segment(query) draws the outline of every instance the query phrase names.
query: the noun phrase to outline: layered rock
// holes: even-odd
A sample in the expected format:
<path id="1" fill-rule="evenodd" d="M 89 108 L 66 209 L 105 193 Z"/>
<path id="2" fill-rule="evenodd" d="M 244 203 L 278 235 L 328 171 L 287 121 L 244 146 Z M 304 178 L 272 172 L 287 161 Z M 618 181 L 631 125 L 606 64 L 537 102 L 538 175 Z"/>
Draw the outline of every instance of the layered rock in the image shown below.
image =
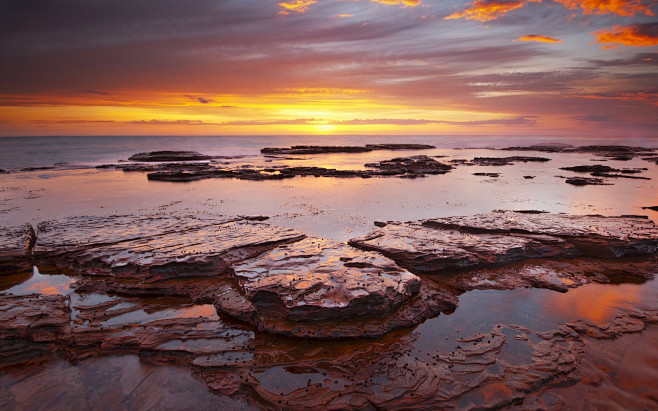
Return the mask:
<path id="1" fill-rule="evenodd" d="M 422 177 L 426 174 L 444 174 L 453 169 L 450 165 L 439 162 L 425 155 L 420 155 L 416 156 L 394 158 L 390 160 L 381 161 L 377 163 L 371 163 L 365 164 L 365 167 L 374 168 L 386 173 L 390 173 L 405 177 Z"/>
<path id="2" fill-rule="evenodd" d="M 157 162 L 165 162 L 188 161 L 210 160 L 213 157 L 193 151 L 154 151 L 150 152 L 144 152 L 135 154 L 128 159 L 132 161 Z"/>
<path id="3" fill-rule="evenodd" d="M 303 239 L 305 235 L 294 230 L 233 218 L 194 215 L 173 217 L 156 215 L 139 217 L 129 215 L 108 217 L 73 217 L 58 221 L 39 223 L 34 255 L 37 260 L 53 264 L 89 275 L 99 275 L 138 280 L 145 283 L 183 277 L 215 276 L 226 272 L 231 264 L 254 256 L 278 244 Z"/>
<path id="4" fill-rule="evenodd" d="M 381 335 L 395 328 L 413 325 L 444 310 L 454 308 L 457 300 L 448 293 L 427 286 L 420 293 L 421 283 L 420 279 L 378 254 L 355 249 L 345 244 L 319 238 L 308 238 L 301 241 L 280 246 L 252 260 L 233 266 L 233 275 L 239 287 L 237 291 L 227 290 L 217 296 L 214 303 L 220 310 L 253 324 L 263 330 L 275 333 L 316 338 L 330 338 Z"/>
<path id="5" fill-rule="evenodd" d="M 31 260 L 31 251 L 36 239 L 34 230 L 30 224 L 23 224 L 25 225 L 14 227 L 4 228 L 0 230 L 0 274 L 4 274 L 31 270 L 32 265 Z"/>
<path id="6" fill-rule="evenodd" d="M 350 240 L 350 244 L 361 249 L 378 251 L 394 260 L 402 266 L 416 273 L 432 273 L 450 269 L 459 269 L 484 265 L 501 264 L 532 258 L 590 256 L 594 257 L 613 258 L 654 253 L 658 248 L 658 227 L 650 220 L 642 216 L 605 217 L 597 215 L 591 216 L 577 216 L 561 214 L 513 212 L 492 212 L 494 213 L 463 217 L 451 217 L 404 223 L 392 222 L 367 235 Z"/>

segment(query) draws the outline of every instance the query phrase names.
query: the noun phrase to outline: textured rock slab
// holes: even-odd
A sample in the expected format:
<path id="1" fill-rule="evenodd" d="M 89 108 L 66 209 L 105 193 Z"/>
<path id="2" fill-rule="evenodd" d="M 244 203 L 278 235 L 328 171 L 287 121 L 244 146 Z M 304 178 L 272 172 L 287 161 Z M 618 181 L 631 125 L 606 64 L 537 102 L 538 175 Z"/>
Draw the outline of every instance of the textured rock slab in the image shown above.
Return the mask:
<path id="1" fill-rule="evenodd" d="M 30 270 L 32 266 L 30 259 L 30 252 L 36 239 L 34 230 L 28 223 L 21 226 L 5 228 L 0 229 L 0 274 L 11 273 L 19 271 Z"/>
<path id="2" fill-rule="evenodd" d="M 146 152 L 138 153 L 130 157 L 129 160 L 134 161 L 157 162 L 186 161 L 208 160 L 213 157 L 192 151 L 154 151 L 152 152 Z"/>
<path id="3" fill-rule="evenodd" d="M 250 322 L 262 330 L 278 334 L 314 338 L 370 337 L 382 335 L 394 329 L 414 325 L 445 310 L 456 308 L 456 296 L 432 284 L 421 284 L 420 279 L 378 254 L 359 250 L 344 244 L 324 239 L 308 238 L 299 242 L 280 246 L 252 260 L 235 266 L 233 271 L 238 287 L 233 289 L 224 289 L 216 296 L 215 303 L 219 310 L 244 321 Z"/>
<path id="4" fill-rule="evenodd" d="M 453 169 L 452 166 L 439 162 L 425 155 L 417 155 L 419 156 L 404 157 L 400 157 L 375 163 L 371 163 L 365 164 L 365 167 L 373 168 L 381 170 L 383 172 L 391 173 L 397 175 L 422 176 L 426 174 L 444 174 Z"/>
<path id="5" fill-rule="evenodd" d="M 628 216 L 624 217 L 578 216 L 559 214 L 511 212 L 495 212 L 475 216 L 432 219 L 407 223 L 390 223 L 367 235 L 350 240 L 350 244 L 362 249 L 379 251 L 413 272 L 429 273 L 450 269 L 455 269 L 494 264 L 502 264 L 531 258 L 588 256 L 610 258 L 654 253 L 658 247 L 658 227 L 645 217 Z"/>
<path id="6" fill-rule="evenodd" d="M 310 320 L 322 320 L 332 318 L 349 318 L 367 315 L 380 315 L 389 313 L 419 291 L 420 279 L 380 255 L 355 249 L 345 244 L 318 238 L 308 238 L 297 243 L 280 246 L 253 260 L 234 267 L 234 275 L 248 299 L 264 314 L 270 312 L 293 321 Z"/>
<path id="7" fill-rule="evenodd" d="M 137 278 L 143 281 L 152 281 L 175 277 L 196 276 L 213 276 L 226 271 L 231 263 L 256 255 L 280 243 L 300 240 L 306 236 L 294 230 L 233 218 L 201 216 L 151 216 L 137 217 L 128 215 L 109 217 L 74 217 L 58 221 L 39 224 L 34 254 L 37 259 L 74 269 L 88 275 L 107 275 L 119 278 Z"/>

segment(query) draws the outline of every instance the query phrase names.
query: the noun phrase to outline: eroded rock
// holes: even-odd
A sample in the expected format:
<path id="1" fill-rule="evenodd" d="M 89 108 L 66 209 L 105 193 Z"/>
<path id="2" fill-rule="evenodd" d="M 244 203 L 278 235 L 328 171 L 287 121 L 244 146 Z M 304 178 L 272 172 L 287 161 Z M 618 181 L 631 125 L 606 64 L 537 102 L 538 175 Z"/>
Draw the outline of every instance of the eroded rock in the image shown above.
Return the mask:
<path id="1" fill-rule="evenodd" d="M 28 224 L 21 225 L 23 226 L 4 228 L 0 230 L 0 274 L 5 274 L 29 270 L 31 270 L 32 265 L 31 258 L 32 249 L 36 240 L 35 232 L 32 226 Z"/>
<path id="2" fill-rule="evenodd" d="M 34 255 L 37 260 L 50 263 L 88 275 L 98 275 L 137 280 L 144 283 L 155 282 L 171 278 L 215 276 L 226 272 L 231 264 L 256 255 L 281 243 L 300 240 L 306 236 L 294 230 L 234 218 L 203 216 L 146 216 L 138 217 L 129 215 L 108 217 L 73 217 L 59 221 L 39 223 Z"/>
<path id="3" fill-rule="evenodd" d="M 350 245 L 367 250 L 375 250 L 393 259 L 402 266 L 416 273 L 433 273 L 451 269 L 458 269 L 483 265 L 502 264 L 531 258 L 588 256 L 610 258 L 654 253 L 658 248 L 658 227 L 650 220 L 643 216 L 603 217 L 598 215 L 590 216 L 580 216 L 560 214 L 512 212 L 507 211 L 463 217 L 451 217 L 404 223 L 390 223 L 367 235 L 350 240 Z"/>
<path id="4" fill-rule="evenodd" d="M 234 266 L 233 273 L 239 290 L 226 290 L 217 296 L 214 303 L 219 309 L 269 332 L 315 338 L 332 338 L 381 335 L 393 329 L 413 325 L 442 311 L 456 307 L 456 299 L 450 294 L 430 285 L 422 288 L 420 279 L 378 254 L 358 250 L 342 243 L 316 238 L 308 238 L 298 242 L 280 246 L 252 260 Z"/>
<path id="5" fill-rule="evenodd" d="M 135 154 L 128 159 L 132 161 L 157 162 L 165 162 L 188 161 L 208 160 L 213 157 L 193 151 L 154 151 L 150 152 L 144 152 Z"/>

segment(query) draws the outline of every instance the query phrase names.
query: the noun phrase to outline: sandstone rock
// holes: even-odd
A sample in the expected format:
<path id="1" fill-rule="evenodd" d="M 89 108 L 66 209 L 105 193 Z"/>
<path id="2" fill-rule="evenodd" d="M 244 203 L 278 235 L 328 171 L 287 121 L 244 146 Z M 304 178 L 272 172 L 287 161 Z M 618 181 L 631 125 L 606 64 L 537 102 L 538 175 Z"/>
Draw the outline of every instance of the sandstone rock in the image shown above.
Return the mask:
<path id="1" fill-rule="evenodd" d="M 308 238 L 297 243 L 281 246 L 262 255 L 254 260 L 234 266 L 234 275 L 246 295 L 263 315 L 281 316 L 292 321 L 315 321 L 339 318 L 345 319 L 366 315 L 378 316 L 388 314 L 414 295 L 420 287 L 420 279 L 397 266 L 389 260 L 374 253 L 364 252 L 341 243 L 315 238 Z"/>
<path id="2" fill-rule="evenodd" d="M 227 272 L 230 264 L 256 255 L 278 244 L 303 239 L 304 235 L 294 230 L 233 218 L 195 215 L 174 217 L 157 215 L 138 217 L 129 215 L 108 217 L 73 217 L 59 221 L 44 222 L 38 225 L 37 243 L 34 249 L 35 258 L 89 275 L 99 275 L 139 280 L 146 283 L 169 278 L 215 276 Z"/>
<path id="3" fill-rule="evenodd" d="M 23 225 L 15 227 L 4 228 L 0 230 L 0 275 L 22 271 L 30 271 L 32 267 L 31 254 L 36 238 L 34 229 L 28 223 Z"/>
<path id="4" fill-rule="evenodd" d="M 404 175 L 423 176 L 426 174 L 444 174 L 454 168 L 450 165 L 439 162 L 425 155 L 418 155 L 418 156 L 394 158 L 390 160 L 383 161 L 376 163 L 371 163 L 365 164 L 365 167 L 374 168 L 378 169 L 384 172 L 390 173 L 394 175 Z"/>
<path id="5" fill-rule="evenodd" d="M 358 250 L 342 243 L 316 238 L 308 238 L 298 242 L 280 246 L 252 260 L 234 266 L 233 275 L 239 287 L 236 291 L 224 290 L 214 301 L 219 310 L 255 325 L 262 330 L 274 333 L 315 338 L 333 338 L 381 335 L 393 329 L 413 325 L 442 311 L 456 307 L 456 299 L 449 293 L 441 291 L 429 285 L 421 290 L 421 280 L 378 254 Z"/>
<path id="6" fill-rule="evenodd" d="M 157 162 L 187 161 L 209 160 L 213 157 L 192 151 L 154 151 L 150 152 L 144 152 L 135 154 L 128 159 L 134 161 Z"/>
<path id="7" fill-rule="evenodd" d="M 560 214 L 511 212 L 507 211 L 463 217 L 451 217 L 404 223 L 391 223 L 367 235 L 350 240 L 350 244 L 361 249 L 379 251 L 410 271 L 420 273 L 431 273 L 445 270 L 504 263 L 532 258 L 549 257 L 574 257 L 579 255 L 608 258 L 652 254 L 658 249 L 658 227 L 650 220 L 642 216 L 605 217 L 599 215 L 581 216 Z"/>

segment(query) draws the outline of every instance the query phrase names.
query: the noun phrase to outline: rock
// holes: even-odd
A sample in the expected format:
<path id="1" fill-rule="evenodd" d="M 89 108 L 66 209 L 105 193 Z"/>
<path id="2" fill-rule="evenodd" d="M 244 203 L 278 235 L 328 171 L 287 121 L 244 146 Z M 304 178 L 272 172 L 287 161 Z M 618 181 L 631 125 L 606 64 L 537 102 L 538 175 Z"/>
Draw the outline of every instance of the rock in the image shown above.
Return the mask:
<path id="1" fill-rule="evenodd" d="M 298 231 L 243 220 L 236 218 L 200 216 L 135 216 L 127 215 L 108 217 L 74 217 L 39 224 L 34 255 L 37 260 L 90 275 L 99 275 L 138 280 L 147 283 L 171 278 L 209 276 L 216 276 L 227 272 L 230 264 L 258 254 L 280 243 L 300 240 L 306 236 Z"/>
<path id="2" fill-rule="evenodd" d="M 565 183 L 578 186 L 593 185 L 612 185 L 609 183 L 605 183 L 603 179 L 601 178 L 576 177 L 570 177 L 565 179 Z"/>
<path id="3" fill-rule="evenodd" d="M 504 148 L 501 150 L 518 151 L 535 151 L 553 153 L 589 153 L 612 160 L 618 160 L 625 161 L 630 159 L 654 154 L 657 149 L 639 147 L 612 145 L 594 145 L 575 147 L 568 145 L 550 144 L 546 145 L 520 146 Z M 651 157 L 647 157 L 643 160 L 654 161 Z"/>
<path id="4" fill-rule="evenodd" d="M 294 154 L 307 154 L 344 153 L 359 153 L 368 152 L 376 150 L 415 150 L 432 149 L 436 148 L 435 146 L 420 144 L 368 144 L 365 146 L 321 146 L 301 145 L 293 146 L 289 148 L 275 148 L 271 147 L 260 149 L 261 153 L 266 154 L 283 154 L 287 155 Z"/>
<path id="5" fill-rule="evenodd" d="M 609 166 L 596 164 L 597 165 L 586 165 L 567 167 L 563 167 L 559 169 L 564 170 L 584 173 L 601 172 L 617 172 L 621 170 L 619 169 L 613 168 Z"/>
<path id="6" fill-rule="evenodd" d="M 135 154 L 128 159 L 134 161 L 157 162 L 165 162 L 188 161 L 208 160 L 213 157 L 192 151 L 153 151 L 151 152 L 144 152 Z"/>
<path id="7" fill-rule="evenodd" d="M 511 165 L 518 162 L 546 162 L 551 160 L 550 158 L 540 157 L 518 156 L 512 156 L 510 157 L 476 157 L 471 161 L 465 164 L 468 165 L 491 166 L 498 166 Z"/>
<path id="8" fill-rule="evenodd" d="M 362 251 L 343 244 L 323 239 L 307 238 L 293 244 L 283 245 L 262 255 L 254 260 L 234 266 L 234 275 L 246 296 L 257 308 L 260 314 L 271 316 L 281 316 L 291 321 L 314 321 L 340 318 L 344 319 L 366 315 L 380 315 L 389 313 L 419 291 L 420 279 L 395 265 L 391 261 L 376 254 Z"/>
<path id="9" fill-rule="evenodd" d="M 192 181 L 210 178 L 231 178 L 260 181 L 265 180 L 278 180 L 302 176 L 346 178 L 396 177 L 405 177 L 409 178 L 422 177 L 426 174 L 445 174 L 454 167 L 441 163 L 426 156 L 414 156 L 405 158 L 397 158 L 376 163 L 365 164 L 366 166 L 378 170 L 342 170 L 320 167 L 297 167 L 281 166 L 265 168 L 259 168 L 249 165 L 233 168 L 224 168 L 209 164 L 191 167 L 184 164 L 165 168 L 159 167 L 147 175 L 148 180 L 181 182 Z M 149 169 L 139 166 L 140 171 L 149 171 Z"/>
<path id="10" fill-rule="evenodd" d="M 601 172 L 594 172 L 590 174 L 595 177 L 612 178 L 621 178 L 634 179 L 651 180 L 651 178 L 640 176 L 636 176 L 625 174 L 624 174 L 622 169 L 622 174 L 616 174 Z"/>
<path id="11" fill-rule="evenodd" d="M 527 175 L 522 177 L 525 179 L 533 179 L 536 177 L 534 176 Z"/>
<path id="12" fill-rule="evenodd" d="M 381 161 L 377 163 L 371 163 L 365 164 L 365 167 L 374 168 L 378 169 L 386 173 L 392 173 L 395 175 L 404 175 L 423 176 L 426 174 L 444 174 L 454 168 L 450 165 L 439 162 L 427 156 L 421 155 L 418 156 L 394 158 L 390 160 Z"/>
<path id="13" fill-rule="evenodd" d="M 36 238 L 35 232 L 32 226 L 28 224 L 16 227 L 2 228 L 0 231 L 0 275 L 24 271 L 31 271 L 32 267 L 31 254 Z"/>
<path id="14" fill-rule="evenodd" d="M 257 215 L 253 215 L 251 216 L 238 216 L 241 218 L 248 221 L 264 221 L 269 219 L 271 217 L 267 216 Z"/>
<path id="15" fill-rule="evenodd" d="M 57 168 L 53 166 L 40 166 L 38 167 L 30 167 L 22 168 L 20 171 L 24 172 L 29 171 L 35 171 L 52 170 Z"/>
<path id="16" fill-rule="evenodd" d="M 456 307 L 456 300 L 448 293 L 444 293 L 429 286 L 419 293 L 421 286 L 420 279 L 378 254 L 355 249 L 345 244 L 318 238 L 308 238 L 298 242 L 280 246 L 254 259 L 234 266 L 232 272 L 239 289 L 233 292 L 224 292 L 216 297 L 215 304 L 219 310 L 256 325 L 260 330 L 299 337 L 316 338 L 371 337 L 381 335 L 393 329 L 414 325 L 442 311 Z"/>
<path id="17" fill-rule="evenodd" d="M 414 273 L 437 273 L 452 269 L 501 264 L 533 258 L 589 256 L 607 258 L 619 258 L 625 256 L 652 254 L 658 249 L 658 227 L 646 217 L 629 216 L 621 217 L 583 216 L 543 213 L 494 212 L 494 213 L 463 217 L 451 217 L 404 223 L 391 223 L 367 235 L 350 240 L 349 244 L 362 249 L 380 252 Z"/>
<path id="18" fill-rule="evenodd" d="M 489 173 L 480 172 L 476 173 L 473 173 L 473 175 L 478 176 L 483 176 L 495 178 L 499 177 L 501 175 L 498 173 Z"/>
<path id="19" fill-rule="evenodd" d="M 646 207 L 642 207 L 642 209 L 646 209 L 654 211 L 658 211 L 658 206 L 644 206 Z"/>
<path id="20" fill-rule="evenodd" d="M 401 143 L 403 144 L 366 144 L 366 147 L 375 150 L 416 150 L 435 149 L 436 147 L 432 145 L 420 144 L 407 144 Z"/>

